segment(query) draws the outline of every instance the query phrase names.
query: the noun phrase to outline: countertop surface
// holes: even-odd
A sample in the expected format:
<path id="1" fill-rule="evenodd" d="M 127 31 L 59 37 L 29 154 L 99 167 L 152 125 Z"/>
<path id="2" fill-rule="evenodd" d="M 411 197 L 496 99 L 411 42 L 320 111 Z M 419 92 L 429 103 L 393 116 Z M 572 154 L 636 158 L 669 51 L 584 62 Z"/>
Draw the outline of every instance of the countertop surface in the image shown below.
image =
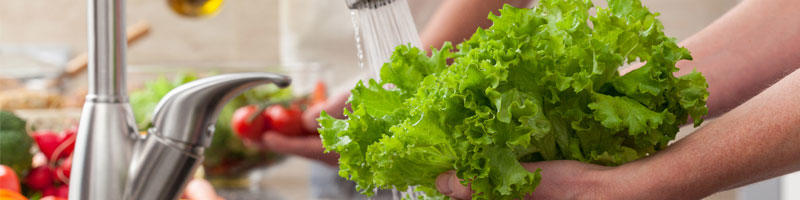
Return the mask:
<path id="1" fill-rule="evenodd" d="M 292 200 L 311 199 L 309 187 L 309 176 L 311 161 L 300 157 L 290 156 L 285 160 L 271 167 L 256 170 L 249 175 L 249 180 L 253 183 L 250 188 L 239 188 L 235 189 L 229 188 L 221 188 L 217 189 L 218 194 L 228 200 L 248 199 L 271 200 Z"/>

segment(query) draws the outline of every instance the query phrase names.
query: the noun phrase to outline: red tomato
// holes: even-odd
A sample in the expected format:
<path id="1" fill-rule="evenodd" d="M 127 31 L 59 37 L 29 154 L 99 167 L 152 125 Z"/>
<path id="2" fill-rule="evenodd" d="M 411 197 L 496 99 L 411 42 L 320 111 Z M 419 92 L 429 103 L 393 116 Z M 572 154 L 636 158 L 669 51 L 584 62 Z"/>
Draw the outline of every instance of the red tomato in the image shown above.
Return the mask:
<path id="1" fill-rule="evenodd" d="M 4 165 L 0 165 L 0 189 L 6 189 L 15 192 L 19 193 L 20 192 L 20 188 L 19 179 L 18 177 L 13 170 L 9 167 Z"/>
<path id="2" fill-rule="evenodd" d="M 261 135 L 266 131 L 268 123 L 268 119 L 258 113 L 259 107 L 255 105 L 250 105 L 236 109 L 232 117 L 231 126 L 235 133 L 242 138 L 252 140 L 260 140 Z"/>
<path id="3" fill-rule="evenodd" d="M 298 106 L 293 106 L 288 109 L 280 105 L 272 105 L 265 110 L 264 114 L 270 121 L 270 125 L 271 129 L 277 132 L 286 136 L 300 136 L 304 134 L 304 130 L 302 124 L 302 112 Z"/>
<path id="4" fill-rule="evenodd" d="M 67 200 L 66 198 L 62 198 L 54 196 L 47 196 L 40 199 L 41 200 Z"/>
<path id="5" fill-rule="evenodd" d="M 49 167 L 45 165 L 46 166 L 40 166 L 32 169 L 25 178 L 25 184 L 29 187 L 36 190 L 43 190 L 52 186 L 54 181 L 53 173 Z"/>

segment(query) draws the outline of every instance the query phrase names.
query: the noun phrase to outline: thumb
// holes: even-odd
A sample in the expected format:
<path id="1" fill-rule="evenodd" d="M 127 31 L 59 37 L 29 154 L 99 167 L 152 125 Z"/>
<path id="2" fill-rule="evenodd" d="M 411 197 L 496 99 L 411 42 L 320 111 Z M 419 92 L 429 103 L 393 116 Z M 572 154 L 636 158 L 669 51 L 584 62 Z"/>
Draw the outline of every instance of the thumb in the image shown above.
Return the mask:
<path id="1" fill-rule="evenodd" d="M 436 183 L 436 187 L 438 191 L 447 196 L 451 197 L 455 199 L 471 199 L 472 191 L 467 187 L 461 184 L 455 172 L 451 170 L 441 174 L 437 178 Z"/>
<path id="2" fill-rule="evenodd" d="M 214 189 L 212 185 L 207 181 L 203 179 L 192 179 L 187 185 L 184 193 L 189 200 L 214 200 L 221 199 L 217 194 Z"/>

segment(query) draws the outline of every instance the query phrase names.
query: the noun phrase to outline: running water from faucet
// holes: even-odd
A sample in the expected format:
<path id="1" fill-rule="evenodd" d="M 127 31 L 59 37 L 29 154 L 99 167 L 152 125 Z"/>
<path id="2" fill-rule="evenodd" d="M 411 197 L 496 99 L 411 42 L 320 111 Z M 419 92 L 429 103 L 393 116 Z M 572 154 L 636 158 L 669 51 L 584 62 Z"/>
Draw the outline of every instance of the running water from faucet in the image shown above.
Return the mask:
<path id="1" fill-rule="evenodd" d="M 421 47 L 421 41 L 412 16 L 407 0 L 346 0 L 350 9 L 352 22 L 355 30 L 355 37 L 360 68 L 368 72 L 369 78 L 380 79 L 380 70 L 384 63 L 388 62 L 396 46 L 409 44 L 415 47 Z M 402 192 L 397 189 L 392 189 L 392 198 L 397 200 L 402 199 L 419 199 L 424 197 L 424 193 L 415 191 L 413 186 Z M 379 192 L 374 191 L 375 195 Z"/>
<path id="2" fill-rule="evenodd" d="M 371 78 L 379 79 L 380 70 L 384 63 L 389 61 L 390 57 L 396 46 L 401 45 L 409 44 L 416 47 L 421 47 L 421 42 L 412 16 L 409 8 L 407 0 L 348 0 L 348 5 L 350 8 L 352 20 L 355 31 L 355 37 L 357 45 L 359 62 L 359 66 L 363 70 L 368 70 L 369 74 Z"/>

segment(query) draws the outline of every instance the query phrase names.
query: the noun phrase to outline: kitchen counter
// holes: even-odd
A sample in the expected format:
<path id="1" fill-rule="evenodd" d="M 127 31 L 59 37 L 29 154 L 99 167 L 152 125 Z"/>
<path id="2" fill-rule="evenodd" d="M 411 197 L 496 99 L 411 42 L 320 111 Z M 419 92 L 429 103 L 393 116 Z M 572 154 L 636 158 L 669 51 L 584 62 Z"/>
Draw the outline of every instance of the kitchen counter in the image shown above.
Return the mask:
<path id="1" fill-rule="evenodd" d="M 218 194 L 228 200 L 248 199 L 271 200 L 289 200 L 310 199 L 309 180 L 309 176 L 310 166 L 312 161 L 302 158 L 294 156 L 289 156 L 282 162 L 270 167 L 256 170 L 249 175 L 249 179 L 253 183 L 251 188 L 235 189 L 217 189 Z"/>

